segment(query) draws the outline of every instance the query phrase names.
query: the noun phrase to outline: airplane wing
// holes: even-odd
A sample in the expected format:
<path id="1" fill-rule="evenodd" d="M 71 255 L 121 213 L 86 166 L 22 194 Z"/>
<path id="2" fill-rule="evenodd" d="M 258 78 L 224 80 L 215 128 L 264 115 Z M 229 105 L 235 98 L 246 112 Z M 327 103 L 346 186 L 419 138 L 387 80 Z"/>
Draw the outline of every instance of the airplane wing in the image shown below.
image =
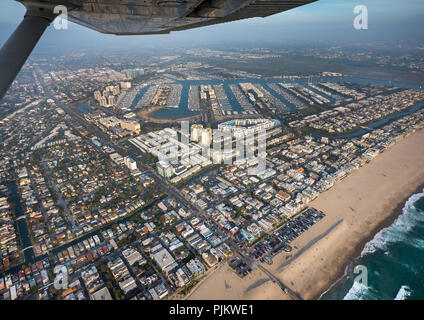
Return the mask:
<path id="1" fill-rule="evenodd" d="M 101 32 L 122 35 L 151 34 L 162 34 L 174 31 L 183 30 L 255 17 L 264 17 L 281 12 L 316 1 L 317 0 L 121 0 L 49 0 L 49 2 L 60 4 L 66 3 L 74 8 L 69 13 L 69 20 Z"/>
<path id="2" fill-rule="evenodd" d="M 0 80 L 0 101 L 45 30 L 61 11 L 55 13 L 54 8 L 60 5 L 66 7 L 69 20 L 79 24 L 103 33 L 122 35 L 165 34 L 175 31 L 183 30 L 249 18 L 256 17 L 265 17 L 316 1 L 318 0 L 15 0 L 26 6 L 27 11 L 23 20 L 16 30 L 0 50 L 0 69 L 2 73 Z"/>

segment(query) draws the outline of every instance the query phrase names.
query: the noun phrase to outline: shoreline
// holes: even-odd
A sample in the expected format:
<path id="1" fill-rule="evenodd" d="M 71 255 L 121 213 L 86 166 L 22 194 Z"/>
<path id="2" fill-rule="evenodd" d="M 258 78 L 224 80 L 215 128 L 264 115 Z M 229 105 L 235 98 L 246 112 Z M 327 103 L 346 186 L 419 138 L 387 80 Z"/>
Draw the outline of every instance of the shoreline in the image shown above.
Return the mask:
<path id="1" fill-rule="evenodd" d="M 404 204 L 411 195 L 422 191 L 424 186 L 424 167 L 420 166 L 424 157 L 424 146 L 422 142 L 424 135 L 424 130 L 419 130 L 405 137 L 393 146 L 362 167 L 352 173 L 329 190 L 321 194 L 307 205 L 324 212 L 327 216 L 291 243 L 295 250 L 289 255 L 282 252 L 273 258 L 273 265 L 268 267 L 284 282 L 300 293 L 304 299 L 317 299 L 344 278 L 358 261 L 361 253 L 366 243 L 373 239 L 378 232 L 389 226 L 401 215 Z M 339 219 L 345 219 L 340 227 L 325 235 L 318 241 L 308 247 L 308 243 L 316 237 L 324 234 L 327 229 Z"/>
<path id="2" fill-rule="evenodd" d="M 307 205 L 324 212 L 326 216 L 290 243 L 293 249 L 290 253 L 282 252 L 273 257 L 273 265 L 261 264 L 270 272 L 277 277 L 292 290 L 299 293 L 302 298 L 307 300 L 320 298 L 323 294 L 344 279 L 358 262 L 361 253 L 366 243 L 373 239 L 378 232 L 392 224 L 401 214 L 406 201 L 412 195 L 422 191 L 424 187 L 424 168 L 421 164 L 424 157 L 424 128 L 404 137 L 393 146 L 362 167 L 354 171 L 346 178 L 337 182 L 333 188 L 322 193 Z M 255 269 L 248 277 L 240 280 L 230 268 L 223 268 L 213 274 L 191 292 L 189 299 L 203 300 L 218 299 L 244 300 L 255 299 L 287 300 L 291 298 L 272 283 L 261 270 Z M 230 293 L 225 290 L 224 281 L 228 282 L 233 288 Z"/>
<path id="3" fill-rule="evenodd" d="M 366 244 L 370 241 L 381 231 L 391 226 L 403 213 L 403 209 L 407 200 L 415 194 L 421 193 L 424 188 L 424 181 L 420 186 L 415 189 L 415 191 L 407 196 L 403 197 L 392 211 L 392 213 L 382 221 L 374 228 L 369 232 L 369 236 L 364 238 L 356 245 L 353 253 L 349 259 L 348 259 L 346 264 L 340 267 L 340 271 L 336 274 L 329 280 L 330 286 L 318 295 L 312 298 L 312 300 L 319 300 L 322 296 L 335 287 L 340 283 L 338 282 L 345 280 L 347 276 L 351 273 L 354 263 L 358 262 L 361 257 L 361 254 Z"/>

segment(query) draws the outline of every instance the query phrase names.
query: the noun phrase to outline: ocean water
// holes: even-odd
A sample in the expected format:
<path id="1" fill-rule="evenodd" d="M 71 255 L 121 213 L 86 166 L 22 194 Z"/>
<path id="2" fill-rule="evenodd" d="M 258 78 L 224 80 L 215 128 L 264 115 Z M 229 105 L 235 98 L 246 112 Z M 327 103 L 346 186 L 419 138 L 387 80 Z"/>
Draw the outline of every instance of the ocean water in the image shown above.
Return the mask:
<path id="1" fill-rule="evenodd" d="M 377 233 L 374 238 L 365 245 L 359 258 L 351 266 L 362 265 L 366 267 L 368 284 L 354 279 L 360 274 L 350 270 L 326 292 L 319 299 L 328 300 L 395 300 L 424 299 L 424 189 L 422 193 L 412 195 L 406 202 L 400 215 L 393 224 Z"/>

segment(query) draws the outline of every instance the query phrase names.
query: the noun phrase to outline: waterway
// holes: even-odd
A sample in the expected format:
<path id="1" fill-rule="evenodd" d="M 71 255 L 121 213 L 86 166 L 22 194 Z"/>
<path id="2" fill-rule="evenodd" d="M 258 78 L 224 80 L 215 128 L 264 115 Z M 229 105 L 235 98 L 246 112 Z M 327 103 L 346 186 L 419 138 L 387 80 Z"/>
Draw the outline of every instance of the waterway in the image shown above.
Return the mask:
<path id="1" fill-rule="evenodd" d="M 331 82 L 337 83 L 346 82 L 362 84 L 373 84 L 378 85 L 393 86 L 401 88 L 416 89 L 420 87 L 420 84 L 394 81 L 390 81 L 359 77 L 339 76 L 337 77 L 322 77 L 300 78 L 291 79 L 281 78 L 253 78 L 221 79 L 184 80 L 176 80 L 170 79 L 169 83 L 176 83 L 182 85 L 182 89 L 181 96 L 178 108 L 164 108 L 156 111 L 151 115 L 157 118 L 172 119 L 196 115 L 198 115 L 199 111 L 193 111 L 188 108 L 188 96 L 190 85 L 218 85 L 222 84 L 230 104 L 233 110 L 240 113 L 244 110 L 237 100 L 229 86 L 233 84 L 237 84 L 245 82 L 262 85 L 268 91 L 288 107 L 288 111 L 299 109 L 267 85 L 273 83 L 297 83 L 303 85 L 312 91 L 317 92 L 316 90 L 307 85 L 310 83 Z M 151 85 L 148 85 L 140 89 L 130 107 L 132 111 Z M 88 113 L 92 112 L 86 101 L 76 106 L 82 113 Z M 334 102 L 332 98 L 320 92 L 318 93 Z"/>
<path id="2" fill-rule="evenodd" d="M 323 134 L 315 132 L 307 133 L 311 136 L 315 138 L 328 137 L 332 139 L 338 139 L 353 138 L 361 136 L 372 131 L 403 117 L 411 114 L 419 110 L 424 107 L 424 103 L 419 103 L 404 111 L 393 114 L 371 123 L 366 124 L 366 127 L 359 129 L 355 131 L 344 134 L 331 135 L 327 134 Z"/>
<path id="3" fill-rule="evenodd" d="M 191 85 L 217 85 L 222 84 L 233 111 L 242 112 L 243 110 L 229 86 L 232 84 L 237 84 L 245 82 L 249 82 L 255 84 L 260 84 L 273 95 L 287 106 L 290 111 L 298 109 L 297 107 L 288 101 L 269 87 L 268 84 L 273 83 L 297 83 L 305 86 L 312 91 L 317 92 L 313 88 L 309 87 L 307 83 L 333 82 L 337 83 L 346 82 L 362 84 L 370 84 L 390 86 L 413 89 L 419 88 L 419 84 L 391 81 L 380 80 L 367 78 L 355 77 L 312 77 L 310 78 L 289 79 L 277 78 L 259 78 L 225 79 L 179 80 L 175 80 L 172 82 L 184 85 L 183 86 L 179 108 L 167 108 L 156 111 L 152 115 L 158 118 L 174 118 L 190 116 L 198 113 L 188 109 L 188 90 Z M 335 101 L 331 98 L 324 94 L 319 92 L 323 96 L 330 99 L 331 103 Z"/>
<path id="4" fill-rule="evenodd" d="M 11 197 L 14 204 L 15 211 L 16 217 L 16 222 L 21 244 L 23 249 L 28 248 L 24 252 L 25 263 L 33 262 L 35 257 L 33 247 L 32 249 L 32 244 L 29 233 L 24 210 L 22 206 L 21 199 L 16 182 L 17 181 L 13 181 L 9 183 L 9 189 L 11 193 Z"/>
<path id="5" fill-rule="evenodd" d="M 111 227 L 111 225 L 127 221 L 133 218 L 136 214 L 140 214 L 141 212 L 150 208 L 166 197 L 163 194 L 162 196 L 148 204 L 136 210 L 132 213 L 124 217 L 115 220 L 110 222 L 103 226 L 98 229 L 88 232 L 88 233 L 69 242 L 54 248 L 49 251 L 53 254 L 56 254 L 64 250 L 67 250 L 67 248 L 87 239 Z M 29 233 L 24 219 L 18 220 L 19 227 L 19 231 L 21 238 L 21 242 L 23 243 L 23 247 L 28 244 L 31 245 L 31 241 L 29 237 Z M 25 264 L 32 263 L 32 264 L 45 259 L 48 258 L 48 254 L 40 255 L 36 257 L 32 248 L 25 250 Z M 20 196 L 18 192 L 16 182 L 11 182 L 9 185 L 12 195 L 13 201 L 20 204 L 20 200 Z M 22 269 L 23 264 L 19 264 L 12 267 L 7 270 L 8 273 L 15 273 Z M 17 211 L 17 218 L 21 216 L 24 212 L 21 204 L 20 207 L 19 215 Z M 21 223 L 22 220 L 24 223 L 21 227 Z M 25 232 L 21 233 L 21 228 Z"/>

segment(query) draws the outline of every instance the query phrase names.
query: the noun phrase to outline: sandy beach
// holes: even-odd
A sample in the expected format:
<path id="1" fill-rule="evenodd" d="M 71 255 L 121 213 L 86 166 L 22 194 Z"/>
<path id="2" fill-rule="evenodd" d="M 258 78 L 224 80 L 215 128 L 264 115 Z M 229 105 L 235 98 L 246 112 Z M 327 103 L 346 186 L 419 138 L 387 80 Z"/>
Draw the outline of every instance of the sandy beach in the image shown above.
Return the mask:
<path id="1" fill-rule="evenodd" d="M 255 269 L 253 272 L 242 279 L 225 263 L 204 279 L 185 299 L 202 300 L 256 300 L 265 299 L 270 300 L 289 299 L 289 296 L 285 295 L 279 286 L 271 281 L 261 270 Z"/>
<path id="2" fill-rule="evenodd" d="M 274 257 L 272 265 L 262 264 L 270 271 L 292 289 L 300 294 L 303 299 L 316 299 L 338 279 L 342 276 L 348 264 L 353 263 L 367 241 L 371 240 L 378 231 L 392 223 L 401 212 L 401 208 L 408 197 L 424 184 L 424 130 L 420 130 L 400 141 L 377 157 L 370 163 L 355 171 L 345 179 L 336 183 L 333 188 L 320 195 L 308 205 L 323 211 L 327 216 L 291 243 L 293 250 L 289 253 L 283 252 Z M 193 299 L 288 299 L 278 286 L 267 279 L 266 275 L 257 269 L 246 279 L 241 280 L 226 266 L 217 271 L 195 289 L 188 298 Z M 225 282 L 231 283 L 232 290 L 226 290 Z"/>

